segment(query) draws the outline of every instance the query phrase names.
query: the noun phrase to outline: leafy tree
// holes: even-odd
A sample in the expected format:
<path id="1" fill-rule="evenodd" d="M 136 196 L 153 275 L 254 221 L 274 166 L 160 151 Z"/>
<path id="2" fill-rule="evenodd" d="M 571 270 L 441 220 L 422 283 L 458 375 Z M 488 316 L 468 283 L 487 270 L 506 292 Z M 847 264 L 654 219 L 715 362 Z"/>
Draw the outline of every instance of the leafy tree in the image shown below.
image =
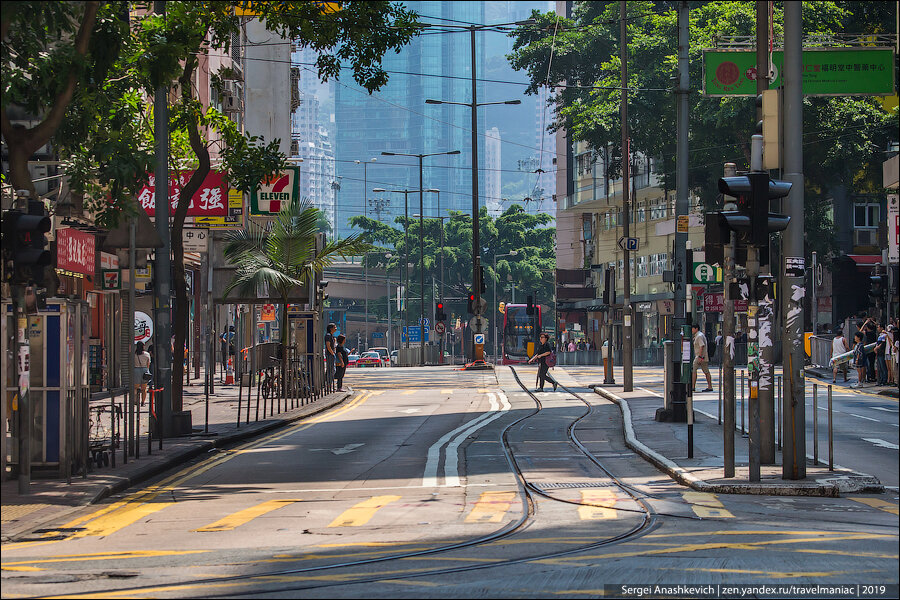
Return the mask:
<path id="1" fill-rule="evenodd" d="M 612 148 L 612 170 L 618 171 L 621 160 L 619 110 L 620 97 L 619 2 L 578 2 L 570 20 L 551 13 L 533 12 L 536 24 L 518 27 L 510 60 L 514 68 L 526 71 L 530 79 L 530 94 L 546 83 L 555 91 L 551 99 L 556 113 L 552 129 L 566 128 L 571 137 L 597 149 Z M 833 226 L 820 206 L 839 186 L 863 189 L 878 181 L 873 170 L 880 164 L 880 152 L 897 129 L 897 112 L 886 113 L 873 98 L 806 97 L 804 101 L 804 170 L 807 180 L 807 238 L 809 250 L 827 251 L 833 244 Z M 627 3 L 629 50 L 629 125 L 634 149 L 662 160 L 665 185 L 674 189 L 675 157 L 675 101 L 670 87 L 677 72 L 677 14 L 673 3 L 636 1 Z M 749 144 L 757 120 L 754 98 L 738 97 L 715 98 L 695 93 L 691 95 L 689 185 L 708 209 L 718 202 L 716 184 L 724 162 L 736 162 L 741 169 L 749 166 Z M 702 49 L 715 46 L 716 37 L 755 34 L 755 3 L 714 1 L 691 3 L 690 24 L 690 79 L 695 90 L 702 79 Z M 802 4 L 804 31 L 824 34 L 893 31 L 893 8 L 862 2 L 806 2 Z M 783 9 L 776 3 L 773 24 L 776 37 L 783 34 Z"/>
<path id="2" fill-rule="evenodd" d="M 175 280 L 173 394 L 174 410 L 181 408 L 184 343 L 188 310 L 181 232 L 190 199 L 210 171 L 210 148 L 215 144 L 232 188 L 248 192 L 260 179 L 284 167 L 284 156 L 277 151 L 277 140 L 270 142 L 242 134 L 233 122 L 212 108 L 204 111 L 192 84 L 202 56 L 212 50 L 228 52 L 233 35 L 240 31 L 241 19 L 233 14 L 238 1 L 166 2 L 166 17 L 149 13 L 149 3 L 142 3 L 129 24 L 127 2 L 5 2 L 0 31 L 3 35 L 3 69 L 2 132 L 11 150 L 10 182 L 17 188 L 33 189 L 27 169 L 28 157 L 50 140 L 68 162 L 73 194 L 91 198 L 100 223 L 114 224 L 129 200 L 139 188 L 154 165 L 150 109 L 148 100 L 160 86 L 176 94 L 170 114 L 171 162 L 195 172 L 181 191 L 175 212 L 171 237 Z M 350 63 L 354 79 L 371 93 L 386 84 L 388 75 L 380 65 L 383 54 L 401 49 L 418 30 L 414 13 L 388 1 L 343 2 L 340 12 L 322 12 L 317 2 L 253 3 L 267 29 L 319 52 L 316 64 L 321 79 L 337 78 L 344 63 Z M 44 120 L 32 129 L 12 126 L 7 110 L 14 105 Z"/>
<path id="3" fill-rule="evenodd" d="M 282 382 L 284 379 L 284 369 L 287 364 L 288 326 L 288 302 L 292 293 L 296 294 L 305 283 L 311 285 L 315 275 L 331 265 L 337 256 L 347 257 L 366 252 L 372 247 L 355 235 L 345 239 L 328 241 L 322 250 L 316 252 L 316 238 L 319 231 L 321 211 L 306 201 L 293 200 L 282 209 L 276 217 L 270 234 L 257 227 L 229 232 L 226 236 L 225 258 L 237 267 L 234 277 L 224 290 L 225 298 L 236 288 L 246 296 L 258 296 L 263 289 L 274 290 L 281 303 Z"/>
<path id="4" fill-rule="evenodd" d="M 553 298 L 554 286 L 552 272 L 555 267 L 555 229 L 547 226 L 553 218 L 544 213 L 531 214 L 515 204 L 494 220 L 484 207 L 480 211 L 480 235 L 488 298 L 492 296 L 493 284 L 497 283 L 498 299 L 512 299 L 503 291 L 507 280 L 515 282 L 518 300 L 524 300 L 525 294 L 534 293 L 540 302 L 548 302 Z M 445 294 L 450 297 L 465 297 L 471 287 L 472 271 L 472 224 L 470 215 L 451 210 L 450 218 L 444 221 L 443 261 Z M 405 278 L 404 261 L 407 255 L 406 238 L 403 227 L 405 223 L 403 216 L 394 219 L 399 229 L 364 216 L 354 216 L 348 222 L 362 231 L 361 236 L 384 250 L 384 254 L 370 254 L 365 257 L 369 268 L 378 268 Z M 426 301 L 433 301 L 430 276 L 441 271 L 441 219 L 424 219 L 425 291 Z M 420 298 L 421 275 L 419 267 L 419 219 L 410 217 L 408 224 L 409 261 L 417 267 L 410 270 L 410 298 Z M 380 315 L 387 310 L 384 299 L 370 304 L 370 312 Z M 495 256 L 513 251 L 517 252 L 516 256 L 507 256 L 497 260 L 497 272 L 493 268 Z M 464 314 L 465 305 L 456 301 L 456 314 Z"/>

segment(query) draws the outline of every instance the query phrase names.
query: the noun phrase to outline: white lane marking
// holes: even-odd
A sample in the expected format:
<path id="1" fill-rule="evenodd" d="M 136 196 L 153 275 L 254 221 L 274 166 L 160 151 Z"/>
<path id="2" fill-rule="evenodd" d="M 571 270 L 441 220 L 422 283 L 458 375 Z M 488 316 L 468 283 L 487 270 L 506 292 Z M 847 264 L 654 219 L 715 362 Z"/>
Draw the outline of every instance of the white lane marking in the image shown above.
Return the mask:
<path id="1" fill-rule="evenodd" d="M 322 448 L 310 449 L 310 451 L 327 451 L 332 453 L 336 455 L 340 455 L 345 454 L 352 452 L 366 444 L 360 443 L 354 444 L 348 444 L 343 447 L 339 448 L 329 449 Z"/>
<path id="2" fill-rule="evenodd" d="M 867 441 L 878 447 L 888 448 L 894 450 L 900 449 L 900 446 L 897 445 L 878 438 L 863 438 L 864 441 Z"/>
<path id="3" fill-rule="evenodd" d="M 874 406 L 876 407 L 869 407 L 874 410 L 878 410 L 892 413 L 897 414 L 899 410 L 888 408 Z"/>
<path id="4" fill-rule="evenodd" d="M 876 419 L 856 414 L 852 413 L 847 413 L 848 415 L 856 417 L 862 419 L 877 422 L 881 422 L 877 419 Z"/>
<path id="5" fill-rule="evenodd" d="M 469 434 L 476 430 L 484 427 L 494 420 L 503 415 L 503 413 L 510 410 L 511 406 L 503 392 L 497 394 L 502 404 L 502 408 L 496 412 L 497 405 L 494 400 L 494 394 L 489 394 L 492 404 L 492 411 L 496 411 L 490 417 L 479 423 L 474 424 L 464 431 L 457 435 L 455 439 L 448 445 L 445 454 L 444 470 L 445 476 L 445 487 L 458 487 L 460 483 L 458 475 L 459 447 Z"/>
<path id="6" fill-rule="evenodd" d="M 426 464 L 423 479 L 423 487 L 433 487 L 437 486 L 437 473 L 440 461 L 440 449 L 456 435 L 469 427 L 481 422 L 490 417 L 492 412 L 496 410 L 497 406 L 492 394 L 490 396 L 492 407 L 491 412 L 483 413 L 474 419 L 463 424 L 451 431 L 445 434 L 428 449 Z"/>
<path id="7" fill-rule="evenodd" d="M 657 397 L 661 398 L 665 397 L 663 395 L 643 387 L 639 388 L 637 388 Z"/>

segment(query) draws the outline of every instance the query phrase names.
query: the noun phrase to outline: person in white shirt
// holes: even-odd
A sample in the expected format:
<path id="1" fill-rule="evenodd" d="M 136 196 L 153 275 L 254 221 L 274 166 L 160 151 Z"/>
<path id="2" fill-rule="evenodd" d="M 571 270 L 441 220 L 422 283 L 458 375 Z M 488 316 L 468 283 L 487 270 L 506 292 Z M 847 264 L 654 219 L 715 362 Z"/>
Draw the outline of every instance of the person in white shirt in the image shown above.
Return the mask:
<path id="1" fill-rule="evenodd" d="M 699 330 L 699 324 L 692 324 L 694 352 L 695 356 L 693 361 L 692 386 L 693 391 L 696 386 L 697 372 L 699 367 L 703 370 L 706 376 L 708 384 L 706 389 L 701 392 L 712 392 L 711 374 L 708 365 L 709 358 L 708 345 L 705 335 Z"/>
<path id="2" fill-rule="evenodd" d="M 136 342 L 133 364 L 133 380 L 132 385 L 137 388 L 139 393 L 141 407 L 145 404 L 147 392 L 147 381 L 144 376 L 150 374 L 150 370 L 151 358 L 149 353 L 145 351 L 143 342 Z"/>
<path id="3" fill-rule="evenodd" d="M 837 330 L 836 336 L 833 340 L 832 359 L 834 359 L 838 356 L 847 352 L 850 350 L 849 346 L 841 330 Z M 848 363 L 845 362 L 839 365 L 836 363 L 833 364 L 833 379 L 832 383 L 836 383 L 836 378 L 839 368 L 842 372 L 844 377 L 844 381 L 848 382 Z"/>

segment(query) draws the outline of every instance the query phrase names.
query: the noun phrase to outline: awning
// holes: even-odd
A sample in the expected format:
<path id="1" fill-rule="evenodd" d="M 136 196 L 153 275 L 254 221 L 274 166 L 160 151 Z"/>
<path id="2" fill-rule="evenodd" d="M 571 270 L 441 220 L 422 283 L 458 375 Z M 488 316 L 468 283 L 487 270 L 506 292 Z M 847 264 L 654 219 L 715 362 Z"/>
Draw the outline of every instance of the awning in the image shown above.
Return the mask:
<path id="1" fill-rule="evenodd" d="M 873 266 L 878 265 L 882 263 L 882 255 L 856 255 L 850 254 L 846 255 L 853 260 L 858 266 Z"/>

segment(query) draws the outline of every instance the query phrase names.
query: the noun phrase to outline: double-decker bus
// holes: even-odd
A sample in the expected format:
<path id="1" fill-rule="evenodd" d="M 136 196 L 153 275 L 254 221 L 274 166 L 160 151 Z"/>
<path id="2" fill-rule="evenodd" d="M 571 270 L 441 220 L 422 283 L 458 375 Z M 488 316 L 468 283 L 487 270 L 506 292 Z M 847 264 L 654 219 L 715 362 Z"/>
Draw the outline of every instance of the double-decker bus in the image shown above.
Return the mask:
<path id="1" fill-rule="evenodd" d="M 528 351 L 529 345 L 538 343 L 538 336 L 542 329 L 542 317 L 540 305 L 534 304 L 534 314 L 527 315 L 527 304 L 506 304 L 505 309 L 502 333 L 502 364 L 515 364 L 527 362 L 529 357 Z"/>

